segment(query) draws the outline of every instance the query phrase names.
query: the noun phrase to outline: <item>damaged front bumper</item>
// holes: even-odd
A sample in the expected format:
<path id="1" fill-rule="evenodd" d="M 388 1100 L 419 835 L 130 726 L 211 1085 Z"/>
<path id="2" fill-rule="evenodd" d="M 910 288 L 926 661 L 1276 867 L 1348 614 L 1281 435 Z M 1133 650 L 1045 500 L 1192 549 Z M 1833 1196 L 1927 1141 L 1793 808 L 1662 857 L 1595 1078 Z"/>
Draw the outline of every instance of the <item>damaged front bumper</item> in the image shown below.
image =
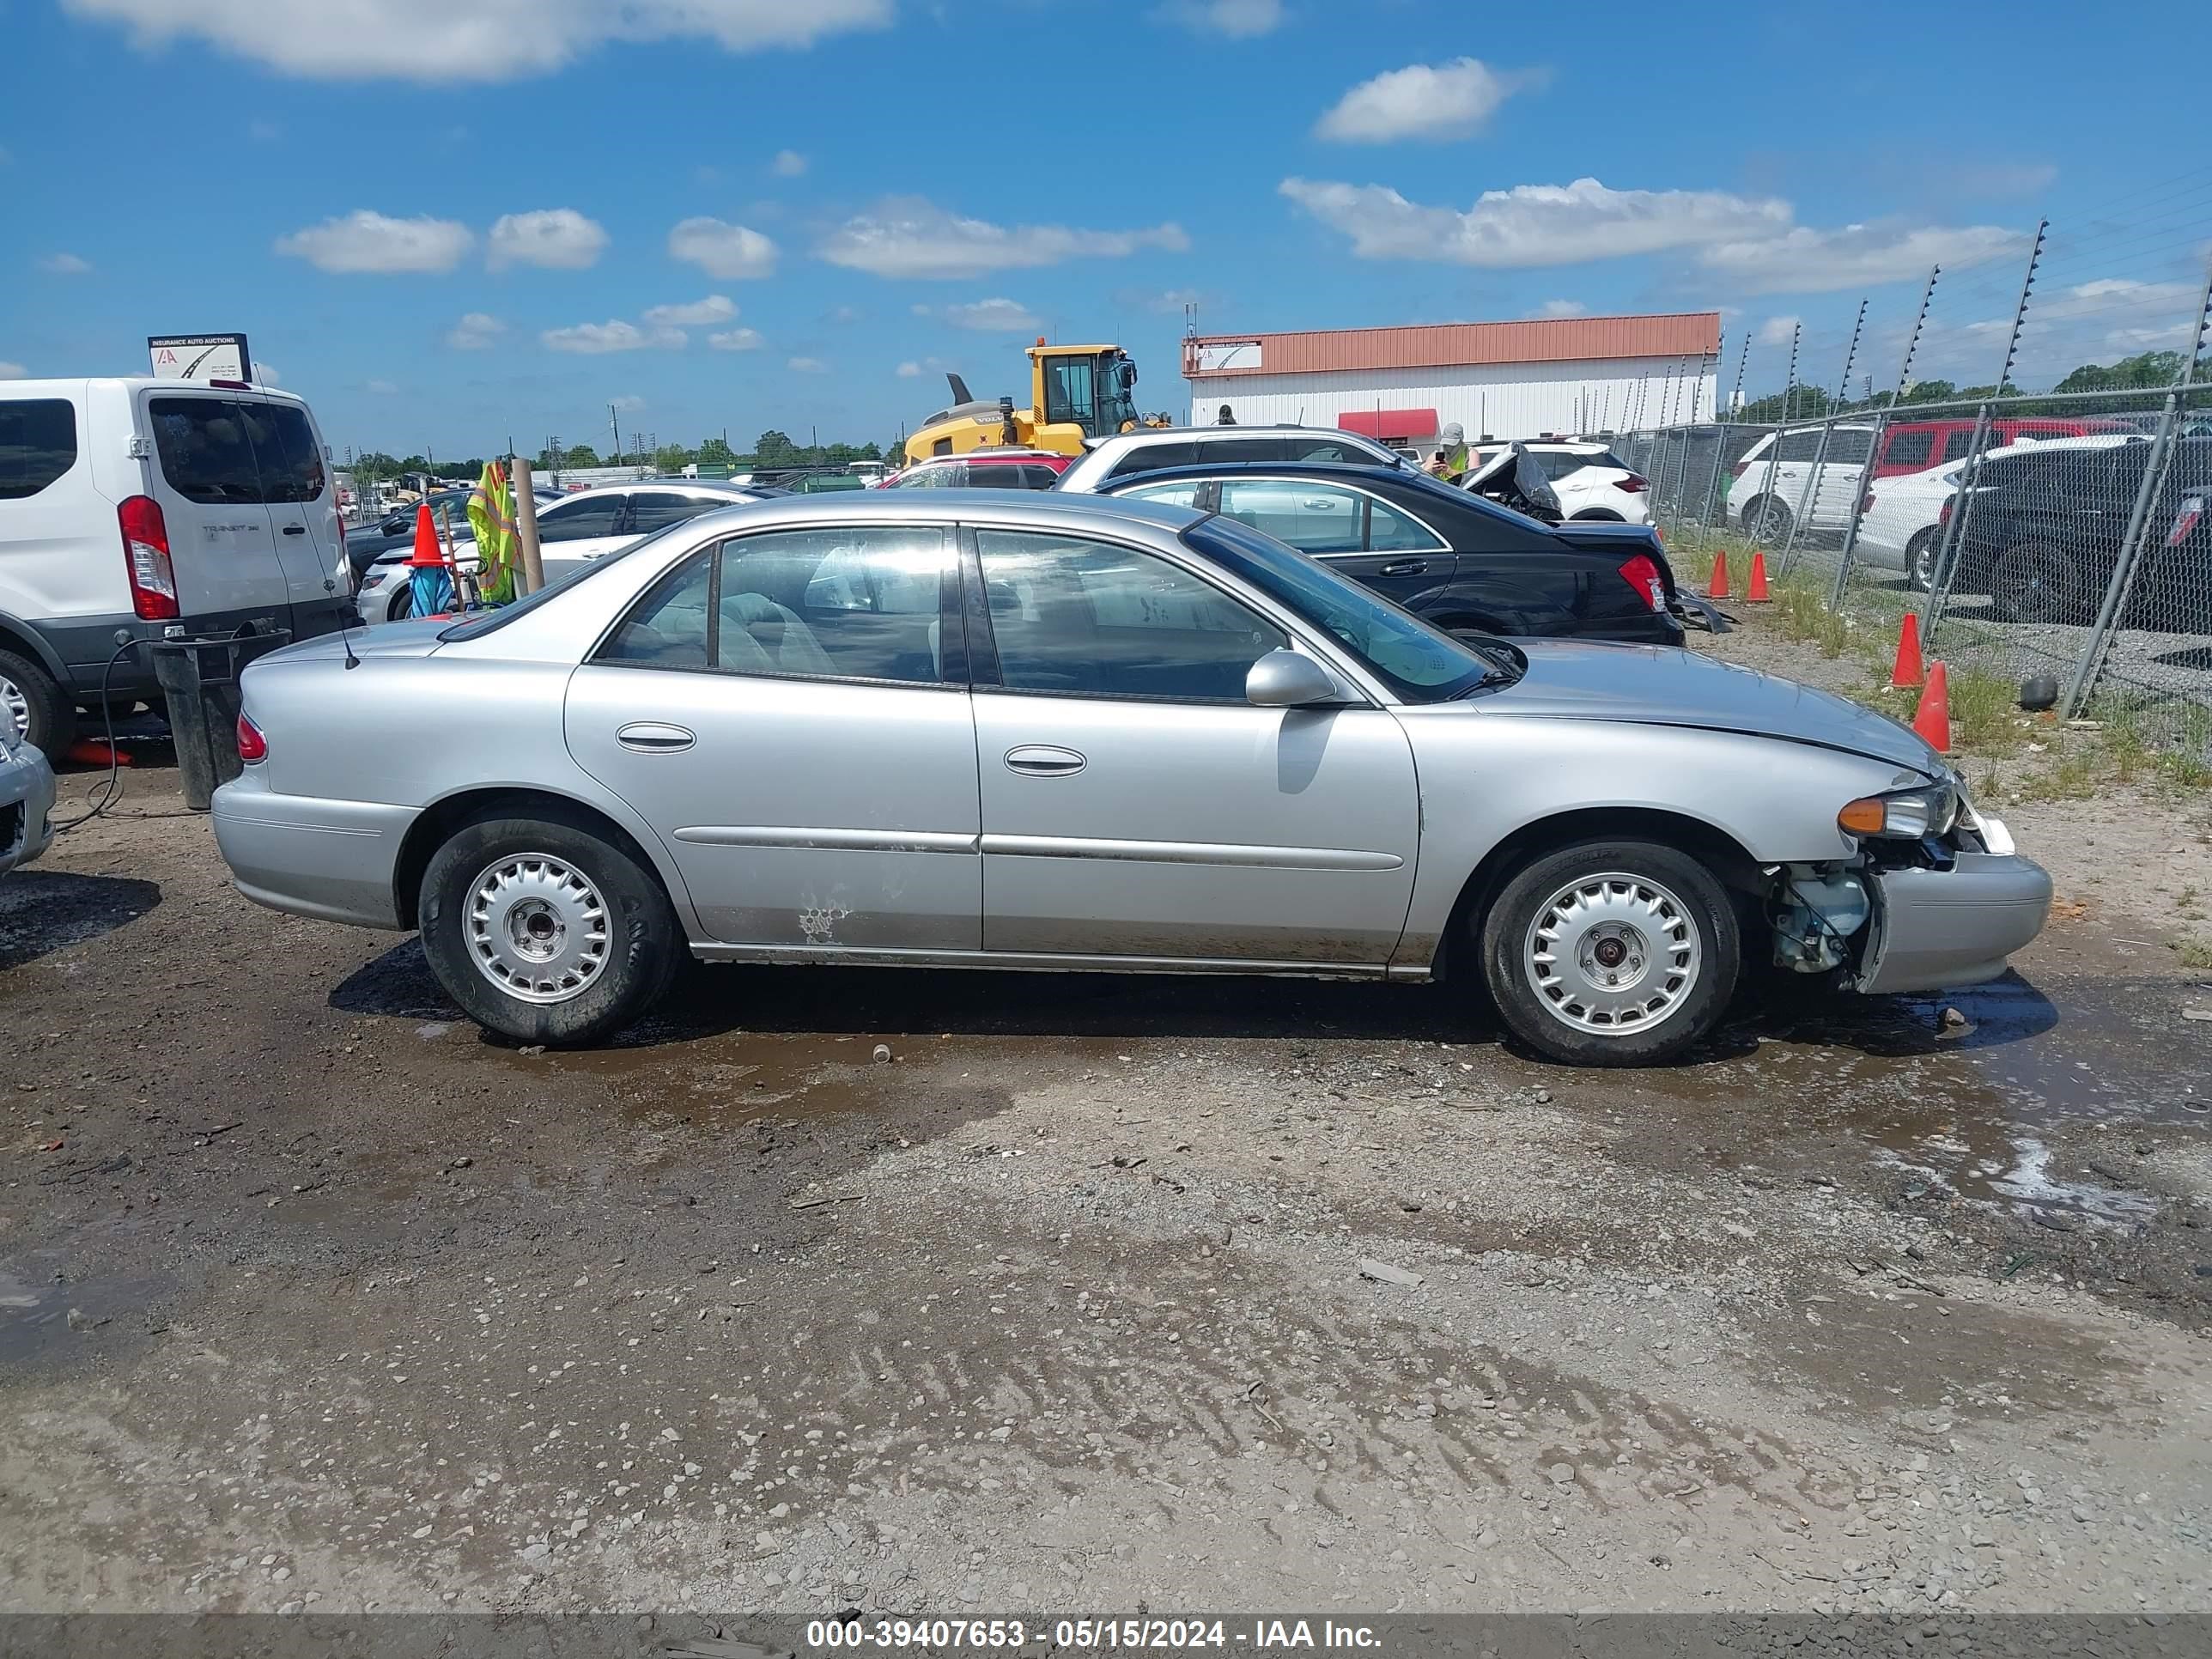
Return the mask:
<path id="1" fill-rule="evenodd" d="M 2030 944 L 2045 924 L 2052 896 L 2051 878 L 2041 866 L 2014 852 L 2001 823 L 1975 819 L 1976 839 L 2001 850 L 1958 850 L 1948 868 L 1917 867 L 1872 870 L 1864 874 L 1874 899 L 1872 921 L 1853 986 L 1868 994 L 1915 993 L 1984 982 L 2004 973 L 2009 955 Z"/>

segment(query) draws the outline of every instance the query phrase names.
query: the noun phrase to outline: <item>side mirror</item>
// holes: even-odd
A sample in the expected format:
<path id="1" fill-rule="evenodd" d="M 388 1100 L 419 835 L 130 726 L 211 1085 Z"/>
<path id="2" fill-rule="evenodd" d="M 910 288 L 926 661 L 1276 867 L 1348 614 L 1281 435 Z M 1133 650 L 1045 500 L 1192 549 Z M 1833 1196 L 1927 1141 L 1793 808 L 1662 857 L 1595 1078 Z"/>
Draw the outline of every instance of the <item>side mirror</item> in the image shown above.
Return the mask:
<path id="1" fill-rule="evenodd" d="M 1290 708 L 1339 702 L 1340 694 L 1328 672 L 1313 659 L 1279 647 L 1257 659 L 1247 673 L 1246 694 L 1249 702 L 1261 707 Z"/>

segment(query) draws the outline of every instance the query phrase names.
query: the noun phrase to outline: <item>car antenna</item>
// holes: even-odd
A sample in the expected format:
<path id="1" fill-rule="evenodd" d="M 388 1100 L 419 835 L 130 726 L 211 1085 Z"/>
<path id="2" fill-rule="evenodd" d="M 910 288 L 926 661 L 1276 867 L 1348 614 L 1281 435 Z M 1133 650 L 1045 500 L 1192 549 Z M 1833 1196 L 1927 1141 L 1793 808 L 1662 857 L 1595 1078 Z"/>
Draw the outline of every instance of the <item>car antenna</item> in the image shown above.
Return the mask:
<path id="1" fill-rule="evenodd" d="M 345 667 L 349 672 L 361 665 L 359 659 L 350 647 L 349 630 L 353 623 L 349 617 L 358 616 L 357 607 L 349 605 L 342 608 L 340 614 L 340 635 L 345 658 Z M 335 578 L 326 576 L 322 584 L 326 594 L 335 595 L 337 591 Z"/>

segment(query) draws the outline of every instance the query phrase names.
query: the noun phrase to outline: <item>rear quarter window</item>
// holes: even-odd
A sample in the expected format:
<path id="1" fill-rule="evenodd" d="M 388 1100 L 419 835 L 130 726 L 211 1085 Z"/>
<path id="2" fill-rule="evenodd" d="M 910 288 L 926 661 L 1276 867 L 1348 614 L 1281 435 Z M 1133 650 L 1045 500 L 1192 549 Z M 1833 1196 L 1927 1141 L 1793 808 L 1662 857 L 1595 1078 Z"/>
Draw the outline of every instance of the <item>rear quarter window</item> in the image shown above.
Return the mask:
<path id="1" fill-rule="evenodd" d="M 73 468 L 79 451 L 74 407 L 67 399 L 26 399 L 0 403 L 0 500 L 24 499 L 40 493 Z"/>

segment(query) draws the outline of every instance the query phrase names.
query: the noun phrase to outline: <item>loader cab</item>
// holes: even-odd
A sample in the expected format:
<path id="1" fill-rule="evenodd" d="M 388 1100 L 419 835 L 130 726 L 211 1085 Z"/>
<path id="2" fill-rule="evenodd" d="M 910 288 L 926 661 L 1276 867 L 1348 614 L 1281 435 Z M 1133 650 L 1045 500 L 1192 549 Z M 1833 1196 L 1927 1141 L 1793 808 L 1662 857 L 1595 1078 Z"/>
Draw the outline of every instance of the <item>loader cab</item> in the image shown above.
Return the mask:
<path id="1" fill-rule="evenodd" d="M 1066 434 L 1076 443 L 1050 447 L 1079 453 L 1080 439 L 1109 437 L 1138 422 L 1133 392 L 1137 368 L 1126 352 L 1112 345 L 1047 345 L 1042 339 L 1027 352 L 1033 363 L 1034 404 L 1045 426 L 1073 428 Z"/>

